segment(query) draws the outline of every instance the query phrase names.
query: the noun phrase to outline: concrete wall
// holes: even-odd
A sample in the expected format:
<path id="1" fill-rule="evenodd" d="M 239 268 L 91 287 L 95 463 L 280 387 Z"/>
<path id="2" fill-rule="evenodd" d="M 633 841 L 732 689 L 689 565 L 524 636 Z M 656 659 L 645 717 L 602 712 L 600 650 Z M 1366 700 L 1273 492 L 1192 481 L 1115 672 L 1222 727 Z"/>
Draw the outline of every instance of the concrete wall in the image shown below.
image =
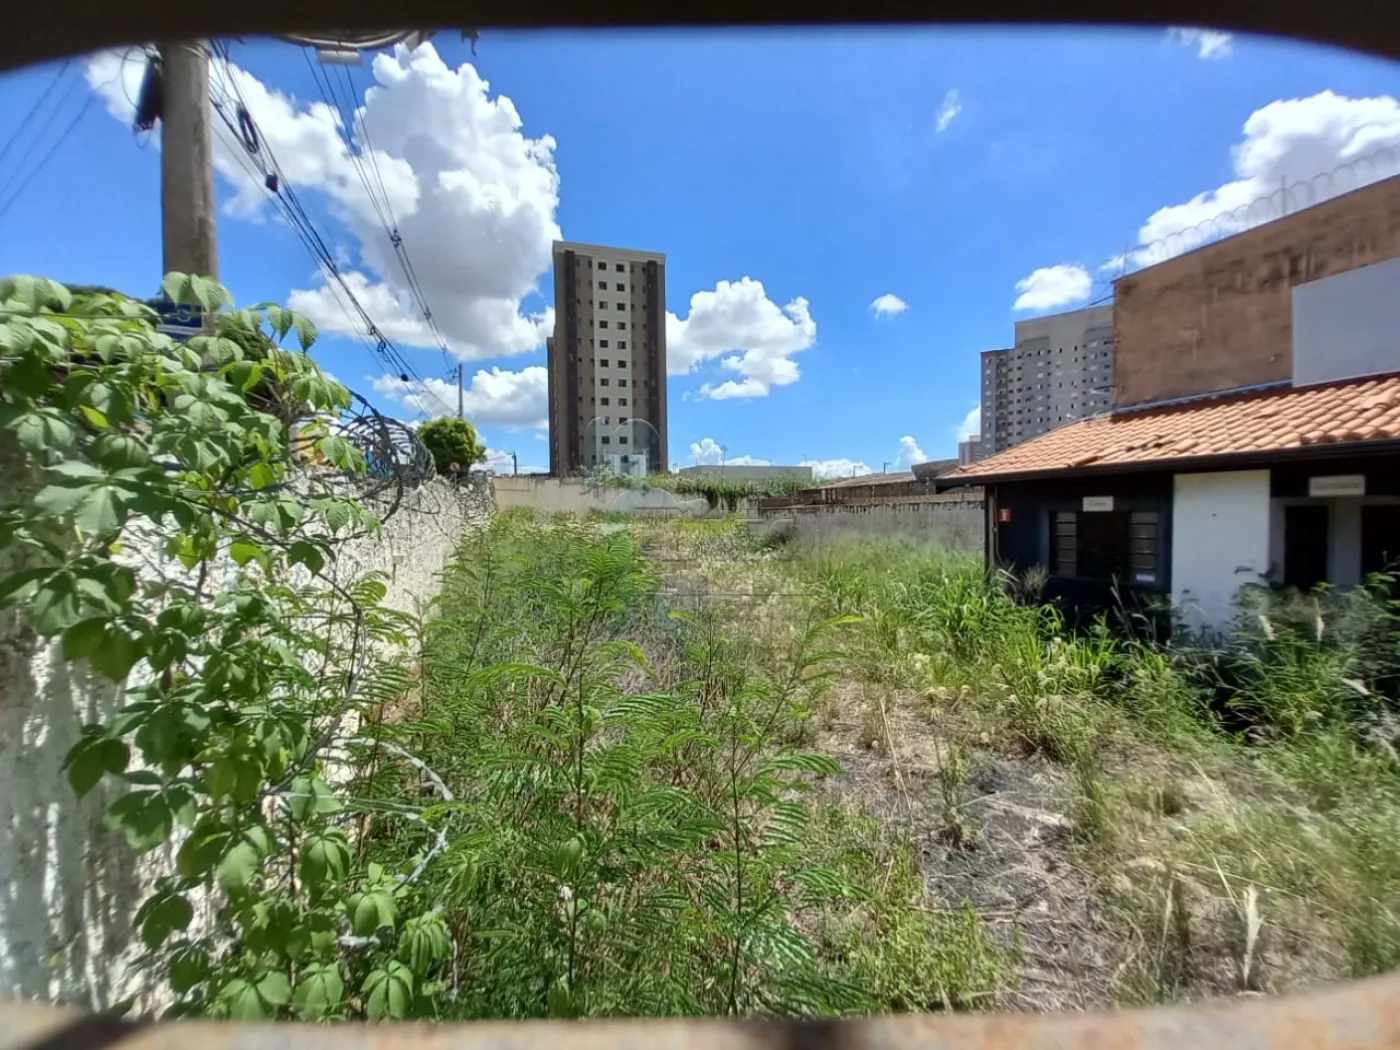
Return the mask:
<path id="1" fill-rule="evenodd" d="M 1295 286 L 1400 256 L 1400 177 L 1392 177 L 1119 279 L 1115 285 L 1115 405 L 1130 405 L 1292 378 L 1293 340 L 1292 290 Z"/>
<path id="2" fill-rule="evenodd" d="M 491 481 L 494 505 L 499 509 L 523 508 L 544 514 L 565 513 L 582 515 L 592 512 L 630 513 L 634 510 L 663 510 L 675 507 L 681 512 L 696 513 L 695 497 L 674 494 L 664 489 L 623 489 L 611 487 L 591 486 L 581 479 L 532 476 L 496 476 Z M 750 510 L 748 500 L 742 500 L 732 513 L 745 514 Z M 723 508 L 709 508 L 713 514 L 731 513 Z"/>
<path id="3" fill-rule="evenodd" d="M 1400 370 L 1400 264 L 1397 258 L 1299 285 L 1293 289 L 1292 304 L 1293 338 L 1293 378 L 1296 386 L 1365 376 Z"/>
<path id="4" fill-rule="evenodd" d="M 149 978 L 130 967 L 140 947 L 129 925 L 157 870 L 169 870 L 171 858 L 160 851 L 140 859 L 102 825 L 103 812 L 115 796 L 107 784 L 78 801 L 62 772 L 62 762 L 84 723 L 108 719 L 121 705 L 122 688 L 62 659 L 56 645 L 45 643 L 25 627 L 18 612 L 0 613 L 0 995 L 75 1003 L 102 1010 L 138 991 Z M 464 532 L 486 516 L 490 496 L 483 480 L 458 489 L 438 480 L 410 494 L 379 535 L 344 545 L 335 572 L 342 581 L 372 570 L 389 573 L 387 604 L 408 612 L 437 592 L 439 571 L 457 548 Z M 124 555 L 143 577 L 179 577 L 185 570 L 163 556 L 161 539 L 131 537 Z M 0 465 L 10 498 L 25 499 L 32 491 L 32 480 L 11 460 Z"/>
<path id="5" fill-rule="evenodd" d="M 981 551 L 984 544 L 983 502 L 970 501 L 932 501 L 846 505 L 804 506 L 760 512 L 760 519 L 776 521 L 784 519 L 792 521 L 791 534 L 805 544 L 820 545 L 845 535 L 897 536 L 920 540 L 948 548 Z"/>
<path id="6" fill-rule="evenodd" d="M 1233 615 L 1236 596 L 1242 585 L 1261 582 L 1269 570 L 1271 526 L 1270 475 L 1269 470 L 1175 475 L 1172 511 L 1172 598 L 1189 629 L 1224 629 Z"/>
<path id="7" fill-rule="evenodd" d="M 759 481 L 778 479 L 809 482 L 813 480 L 812 468 L 808 466 L 790 466 L 732 464 L 723 466 L 717 465 L 704 465 L 683 467 L 678 470 L 678 474 L 690 476 L 700 476 L 737 482 Z"/>

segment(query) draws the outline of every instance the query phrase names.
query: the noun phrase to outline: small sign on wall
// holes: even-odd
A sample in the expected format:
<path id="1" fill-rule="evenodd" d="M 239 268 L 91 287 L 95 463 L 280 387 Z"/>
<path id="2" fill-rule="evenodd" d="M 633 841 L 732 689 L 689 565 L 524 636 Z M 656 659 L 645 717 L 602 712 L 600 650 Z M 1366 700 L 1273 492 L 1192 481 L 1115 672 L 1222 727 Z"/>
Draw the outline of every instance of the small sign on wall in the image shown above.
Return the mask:
<path id="1" fill-rule="evenodd" d="M 1012 513 L 1011 508 L 998 508 L 997 513 L 997 522 L 1000 524 L 1010 523 L 1012 519 Z"/>
<path id="2" fill-rule="evenodd" d="M 1309 479 L 1309 496 L 1314 498 L 1365 496 L 1365 475 L 1347 475 L 1315 476 Z"/>
<path id="3" fill-rule="evenodd" d="M 1114 508 L 1114 498 L 1110 496 L 1087 496 L 1083 498 L 1082 508 L 1083 512 L 1111 512 Z"/>

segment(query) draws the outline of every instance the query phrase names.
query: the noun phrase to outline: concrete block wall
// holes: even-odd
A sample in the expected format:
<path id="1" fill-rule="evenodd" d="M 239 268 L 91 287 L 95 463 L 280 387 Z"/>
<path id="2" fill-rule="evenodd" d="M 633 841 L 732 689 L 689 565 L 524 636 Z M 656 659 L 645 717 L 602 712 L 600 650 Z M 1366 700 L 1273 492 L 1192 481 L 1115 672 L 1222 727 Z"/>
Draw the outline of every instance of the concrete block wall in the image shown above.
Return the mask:
<path id="1" fill-rule="evenodd" d="M 1329 200 L 1119 279 L 1114 292 L 1115 367 L 1114 408 L 1292 378 L 1292 288 L 1296 285 L 1400 256 L 1400 175 Z"/>
<path id="2" fill-rule="evenodd" d="M 57 647 L 34 636 L 14 609 L 0 613 L 0 997 L 66 1002 L 100 1011 L 143 989 L 151 981 L 131 965 L 141 946 L 130 924 L 156 873 L 168 869 L 172 858 L 163 851 L 137 858 L 122 839 L 103 828 L 103 814 L 115 795 L 107 783 L 80 800 L 75 797 L 61 766 L 84 723 L 106 719 L 122 706 L 123 688 L 62 659 Z M 386 604 L 409 613 L 437 593 L 440 572 L 456 550 L 464 533 L 489 514 L 489 486 L 481 477 L 457 487 L 438 479 L 410 493 L 379 534 L 344 545 L 334 571 L 340 581 L 378 570 L 389 575 Z M 161 538 L 131 536 L 124 555 L 142 576 L 183 574 L 183 567 L 165 558 Z M 10 455 L 0 466 L 10 499 L 30 498 L 35 481 Z M 207 919 L 207 902 L 197 910 L 196 924 Z"/>
<path id="3" fill-rule="evenodd" d="M 759 511 L 760 521 L 790 520 L 792 524 L 785 530 L 802 543 L 820 545 L 848 535 L 900 537 L 958 550 L 981 551 L 984 547 L 984 515 L 982 500 L 898 502 L 845 505 L 812 505 Z"/>

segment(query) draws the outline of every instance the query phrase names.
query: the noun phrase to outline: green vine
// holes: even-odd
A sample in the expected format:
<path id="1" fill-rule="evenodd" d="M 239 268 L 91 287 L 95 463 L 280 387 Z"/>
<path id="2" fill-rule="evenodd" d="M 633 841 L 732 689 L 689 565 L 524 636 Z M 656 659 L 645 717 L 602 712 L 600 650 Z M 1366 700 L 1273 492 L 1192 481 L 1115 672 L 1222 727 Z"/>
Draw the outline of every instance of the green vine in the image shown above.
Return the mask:
<path id="1" fill-rule="evenodd" d="M 123 704 L 113 719 L 86 727 L 66 758 L 67 777 L 80 796 L 109 780 L 118 789 L 106 819 L 138 853 L 169 845 L 175 855 L 136 914 L 146 970 L 167 980 L 172 1013 L 241 1018 L 401 1017 L 431 1013 L 436 977 L 452 950 L 443 921 L 416 901 L 413 860 L 400 871 L 355 861 L 346 829 L 355 802 L 331 785 L 335 771 L 355 767 L 360 720 L 406 689 L 406 618 L 381 606 L 385 584 L 375 576 L 339 583 L 334 570 L 338 543 L 377 528 L 375 516 L 332 480 L 364 471 L 362 453 L 330 424 L 350 399 L 305 353 L 317 335 L 311 322 L 275 304 L 236 310 L 226 290 L 207 279 L 171 273 L 162 285 L 167 299 L 202 310 L 205 332 L 181 345 L 158 333 L 150 306 L 106 291 L 76 297 L 54 281 L 24 276 L 0 280 L 0 436 L 24 471 L 15 501 L 0 511 L 0 549 L 8 553 L 0 600 L 23 608 L 30 629 L 121 687 Z M 128 549 L 161 544 L 169 571 L 137 573 Z M 313 454 L 336 470 L 317 475 L 300 468 Z M 301 353 L 279 345 L 294 331 Z"/>

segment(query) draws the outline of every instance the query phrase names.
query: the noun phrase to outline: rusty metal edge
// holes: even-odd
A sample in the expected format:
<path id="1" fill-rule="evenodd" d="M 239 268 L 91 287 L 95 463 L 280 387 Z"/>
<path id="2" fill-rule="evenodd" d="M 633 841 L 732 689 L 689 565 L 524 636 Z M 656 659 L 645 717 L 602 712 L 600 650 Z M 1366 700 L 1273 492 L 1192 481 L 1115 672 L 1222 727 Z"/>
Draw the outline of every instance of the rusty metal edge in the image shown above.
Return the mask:
<path id="1" fill-rule="evenodd" d="M 1400 1046 L 1400 975 L 1387 975 L 1300 996 L 1213 1001 L 1195 1005 L 1100 1013 L 929 1015 L 805 1021 L 675 1020 L 628 1020 L 313 1025 L 301 1023 L 270 1024 L 182 1021 L 154 1025 L 101 1023 L 74 1009 L 0 999 L 0 1050 L 45 1050 L 69 1046 L 85 1050 L 271 1050 L 283 1047 L 303 1050 L 524 1050 L 543 1047 L 594 1050 L 665 1046 L 671 1050 L 959 1050 L 1128 1050 L 1215 1050 L 1377 1050 Z"/>

